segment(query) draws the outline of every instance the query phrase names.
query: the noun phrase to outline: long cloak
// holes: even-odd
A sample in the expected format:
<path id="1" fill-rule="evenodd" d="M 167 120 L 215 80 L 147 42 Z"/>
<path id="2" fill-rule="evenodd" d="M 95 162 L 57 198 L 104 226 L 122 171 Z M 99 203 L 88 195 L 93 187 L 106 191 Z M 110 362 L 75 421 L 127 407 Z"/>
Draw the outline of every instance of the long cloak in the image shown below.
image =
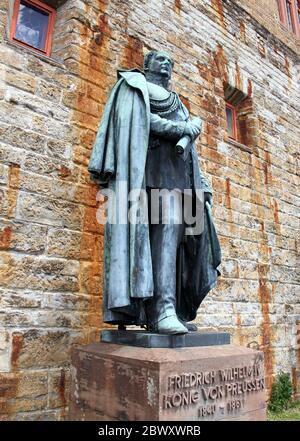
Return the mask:
<path id="1" fill-rule="evenodd" d="M 120 202 L 126 213 L 130 208 L 130 202 L 124 204 L 124 194 L 118 185 L 122 182 L 127 182 L 127 192 L 134 190 L 136 195 L 145 189 L 145 170 L 150 130 L 150 104 L 146 79 L 140 71 L 135 70 L 119 72 L 119 79 L 111 92 L 102 117 L 88 168 L 91 176 L 102 188 L 106 187 L 115 192 L 115 203 L 118 208 Z M 154 291 L 149 230 L 148 224 L 134 221 L 138 214 L 140 218 L 147 219 L 147 204 L 140 203 L 139 212 L 131 212 L 131 221 L 123 224 L 106 222 L 105 233 L 103 303 L 103 317 L 105 322 L 127 324 L 146 324 L 145 301 L 151 299 Z M 182 276 L 178 288 L 178 316 L 192 320 L 196 310 L 208 291 L 214 286 L 218 273 L 217 268 L 220 258 L 214 261 L 211 251 L 213 242 L 218 247 L 218 241 L 214 228 L 212 234 L 208 234 L 208 226 L 213 222 L 206 219 L 202 238 L 188 238 L 185 244 L 181 247 L 179 272 Z M 197 188 L 207 188 L 197 162 L 195 150 L 193 156 Z M 191 301 L 193 306 L 188 314 Z M 190 282 L 196 278 L 198 283 Z M 206 209 L 206 217 L 210 215 Z M 206 258 L 202 259 L 204 251 Z"/>

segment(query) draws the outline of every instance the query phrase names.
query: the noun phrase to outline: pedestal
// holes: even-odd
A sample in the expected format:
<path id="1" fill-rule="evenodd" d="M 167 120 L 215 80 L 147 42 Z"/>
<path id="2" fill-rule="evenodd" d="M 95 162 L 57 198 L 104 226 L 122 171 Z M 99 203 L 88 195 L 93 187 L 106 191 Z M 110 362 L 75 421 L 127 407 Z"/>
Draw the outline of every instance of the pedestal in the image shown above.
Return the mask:
<path id="1" fill-rule="evenodd" d="M 177 348 L 147 348 L 128 346 L 102 342 L 78 348 L 72 354 L 72 378 L 69 420 L 124 421 L 193 421 L 216 420 L 246 420 L 257 421 L 266 419 L 266 405 L 263 357 L 262 352 L 242 347 L 231 345 Z"/>
<path id="2" fill-rule="evenodd" d="M 191 347 L 210 346 L 230 344 L 230 334 L 223 332 L 189 332 L 188 334 L 170 335 L 154 333 L 143 331 L 128 330 L 123 331 L 119 330 L 105 330 L 101 332 L 101 340 L 102 342 L 149 348 L 168 348 Z"/>

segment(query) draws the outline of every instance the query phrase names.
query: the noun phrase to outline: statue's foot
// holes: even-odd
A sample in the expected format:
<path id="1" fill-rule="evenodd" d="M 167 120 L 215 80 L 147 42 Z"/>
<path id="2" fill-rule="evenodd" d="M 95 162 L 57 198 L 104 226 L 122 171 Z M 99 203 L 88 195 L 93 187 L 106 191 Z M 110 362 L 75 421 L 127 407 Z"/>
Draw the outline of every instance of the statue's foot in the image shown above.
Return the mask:
<path id="1" fill-rule="evenodd" d="M 188 329 L 179 321 L 176 315 L 174 315 L 165 318 L 158 322 L 157 325 L 158 333 L 163 334 L 175 335 L 178 334 L 184 334 L 188 333 Z"/>
<path id="2" fill-rule="evenodd" d="M 196 332 L 198 331 L 198 327 L 194 324 L 193 323 L 189 323 L 179 319 L 182 324 L 187 328 L 189 332 Z"/>

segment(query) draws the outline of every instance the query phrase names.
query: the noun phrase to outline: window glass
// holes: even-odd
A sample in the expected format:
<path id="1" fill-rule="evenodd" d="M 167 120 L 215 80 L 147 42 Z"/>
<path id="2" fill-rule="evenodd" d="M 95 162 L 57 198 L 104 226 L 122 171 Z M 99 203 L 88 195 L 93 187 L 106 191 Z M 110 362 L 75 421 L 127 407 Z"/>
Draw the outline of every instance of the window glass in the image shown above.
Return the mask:
<path id="1" fill-rule="evenodd" d="M 291 7 L 292 7 L 291 2 L 290 0 L 286 0 L 287 20 L 288 18 L 288 27 L 292 30 L 294 30 L 293 22 L 292 18 L 292 14 Z"/>
<path id="2" fill-rule="evenodd" d="M 15 38 L 33 47 L 41 50 L 45 50 L 45 47 L 47 34 L 49 18 L 49 14 L 48 13 L 37 8 L 23 0 L 21 1 L 17 21 L 15 34 Z"/>
<path id="3" fill-rule="evenodd" d="M 228 133 L 231 138 L 233 138 L 235 137 L 234 128 L 234 112 L 232 108 L 228 106 L 226 106 L 226 113 L 227 125 Z"/>

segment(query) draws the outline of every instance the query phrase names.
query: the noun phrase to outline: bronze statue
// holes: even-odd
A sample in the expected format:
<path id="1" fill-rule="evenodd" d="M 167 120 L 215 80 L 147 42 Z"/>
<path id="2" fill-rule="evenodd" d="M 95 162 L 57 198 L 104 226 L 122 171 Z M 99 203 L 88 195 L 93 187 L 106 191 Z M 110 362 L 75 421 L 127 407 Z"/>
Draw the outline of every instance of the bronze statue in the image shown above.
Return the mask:
<path id="1" fill-rule="evenodd" d="M 206 294 L 215 286 L 221 259 L 220 248 L 211 215 L 212 190 L 201 172 L 194 142 L 201 132 L 202 122 L 199 118 L 190 119 L 188 111 L 176 93 L 168 89 L 174 62 L 166 52 L 152 50 L 144 59 L 144 73 L 137 69 L 117 72 L 119 78 L 112 90 L 104 111 L 89 164 L 89 171 L 93 180 L 114 194 L 113 202 L 107 202 L 117 210 L 117 219 L 106 222 L 105 231 L 103 309 L 105 322 L 124 326 L 132 324 L 146 327 L 150 331 L 166 334 L 183 334 L 193 330 L 193 325 L 187 323 L 195 319 L 199 307 Z M 187 193 L 194 216 L 190 216 L 191 221 L 182 220 L 184 197 Z M 154 210 L 154 196 L 162 191 L 171 192 L 172 196 L 168 203 L 164 205 L 160 196 Z M 192 228 L 200 217 L 202 221 L 201 231 Z M 120 210 L 128 221 L 120 220 Z"/>

